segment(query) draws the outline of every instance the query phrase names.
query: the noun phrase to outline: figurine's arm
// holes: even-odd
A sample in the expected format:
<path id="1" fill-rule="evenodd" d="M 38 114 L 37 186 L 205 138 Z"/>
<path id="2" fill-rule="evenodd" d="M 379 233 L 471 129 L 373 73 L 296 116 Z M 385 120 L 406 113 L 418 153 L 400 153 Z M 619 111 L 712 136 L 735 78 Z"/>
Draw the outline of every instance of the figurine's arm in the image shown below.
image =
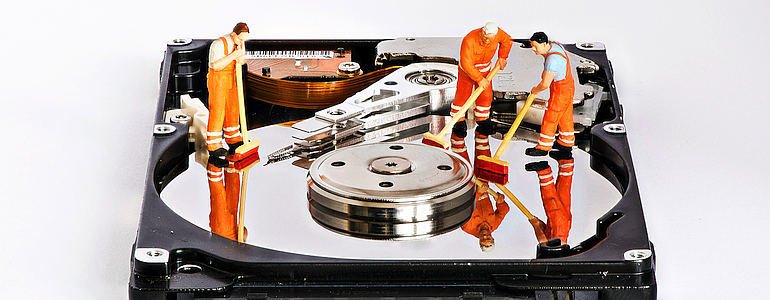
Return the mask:
<path id="1" fill-rule="evenodd" d="M 460 67 L 471 79 L 480 84 L 481 82 L 486 80 L 481 74 L 478 70 L 475 65 L 475 58 L 473 54 L 473 45 L 469 42 L 464 39 L 461 47 L 460 54 Z"/>
<path id="2" fill-rule="evenodd" d="M 512 39 L 506 32 L 501 29 L 499 29 L 496 39 L 497 38 L 500 40 L 499 45 L 497 65 L 499 65 L 501 70 L 503 70 L 507 64 L 507 59 L 513 44 Z"/>
<path id="3" fill-rule="evenodd" d="M 226 56 L 224 54 L 224 44 L 220 43 L 215 43 L 217 44 L 212 44 L 209 58 L 211 62 L 210 65 L 211 68 L 217 71 L 221 70 L 227 66 L 231 62 L 237 59 L 239 63 L 242 63 L 244 58 L 245 52 L 241 47 L 237 47 L 233 52 Z"/>
<path id="4" fill-rule="evenodd" d="M 492 195 L 498 205 L 505 202 L 505 197 L 502 193 L 498 193 L 490 189 L 489 188 L 488 192 L 491 196 Z"/>
<path id="5" fill-rule="evenodd" d="M 544 70 L 541 76 L 542 79 L 540 83 L 531 89 L 531 93 L 535 95 L 536 95 L 545 90 L 549 88 L 555 76 L 555 73 L 545 70 Z"/>
<path id="6" fill-rule="evenodd" d="M 492 228 L 493 230 L 497 229 L 504 219 L 507 214 L 510 210 L 510 208 L 508 204 L 504 201 L 497 203 L 493 222 L 491 222 Z"/>

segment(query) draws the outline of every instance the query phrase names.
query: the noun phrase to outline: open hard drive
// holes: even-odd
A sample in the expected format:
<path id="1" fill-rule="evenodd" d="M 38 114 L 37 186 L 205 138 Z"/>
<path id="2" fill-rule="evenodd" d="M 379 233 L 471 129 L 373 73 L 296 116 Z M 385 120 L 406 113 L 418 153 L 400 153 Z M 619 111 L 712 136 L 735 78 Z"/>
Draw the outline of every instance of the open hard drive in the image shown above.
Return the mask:
<path id="1" fill-rule="evenodd" d="M 506 197 L 496 185 L 483 186 L 474 167 L 478 162 L 442 148 L 422 145 L 423 133 L 438 133 L 449 121 L 449 112 L 455 95 L 462 38 L 403 38 L 380 40 L 246 40 L 246 62 L 242 69 L 248 137 L 259 142 L 259 161 L 250 161 L 248 176 L 232 177 L 247 186 L 239 205 L 244 242 L 211 233 L 212 212 L 205 140 L 208 111 L 207 71 L 210 40 L 180 39 L 169 41 L 162 64 L 159 95 L 141 219 L 132 255 L 130 299 L 206 299 L 373 298 L 656 299 L 655 252 L 648 237 L 622 115 L 604 45 L 596 42 L 565 44 L 575 85 L 572 115 L 575 129 L 574 168 L 572 172 L 569 238 L 545 239 L 537 234 L 557 221 L 548 219 L 539 175 L 524 168 L 526 164 L 544 160 L 554 170 L 560 163 L 546 156 L 537 158 L 523 155 L 538 139 L 549 92 L 539 93 L 525 112 L 529 90 L 540 81 L 544 58 L 532 52 L 528 39 L 514 39 L 507 66 L 492 79 L 493 97 L 490 118 L 495 130 L 487 144 L 493 151 L 520 114 L 522 122 L 500 159 L 510 163 L 505 188 L 516 198 Z M 479 144 L 471 130 L 465 140 L 471 159 Z M 484 233 L 474 228 L 478 218 L 487 218 L 491 226 Z M 539 228 L 535 219 L 550 223 Z"/>

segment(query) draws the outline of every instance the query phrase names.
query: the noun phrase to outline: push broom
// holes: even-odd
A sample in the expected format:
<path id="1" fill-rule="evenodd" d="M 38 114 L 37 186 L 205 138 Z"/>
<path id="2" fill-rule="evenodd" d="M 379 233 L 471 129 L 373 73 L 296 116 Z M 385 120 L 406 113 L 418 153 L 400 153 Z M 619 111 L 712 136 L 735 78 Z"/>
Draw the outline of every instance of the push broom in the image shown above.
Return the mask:
<path id="1" fill-rule="evenodd" d="M 243 91 L 242 68 L 239 63 L 236 67 L 236 81 L 238 92 L 240 111 L 240 126 L 244 144 L 235 149 L 235 153 L 227 159 L 231 162 L 231 166 L 242 173 L 241 185 L 238 214 L 238 233 L 237 237 L 239 242 L 245 242 L 245 236 L 244 217 L 246 189 L 248 180 L 248 175 L 250 168 L 256 164 L 259 160 L 258 150 L 259 146 L 259 141 L 250 141 L 248 138 L 248 130 L 245 111 L 245 103 Z"/>
<path id="2" fill-rule="evenodd" d="M 424 133 L 424 137 L 422 141 L 423 144 L 439 147 L 448 150 L 450 146 L 449 142 L 443 140 L 443 136 L 447 134 L 458 121 L 464 116 L 467 111 L 475 102 L 475 101 L 485 88 L 481 87 L 476 88 L 466 102 L 445 127 L 436 135 L 434 135 L 429 132 Z M 495 66 L 487 76 L 486 79 L 491 82 L 492 79 L 499 70 L 499 66 Z"/>
<path id="3" fill-rule="evenodd" d="M 516 131 L 528 109 L 532 103 L 536 95 L 531 93 L 530 93 L 521 111 L 520 111 L 493 157 L 489 157 L 485 155 L 478 156 L 478 162 L 476 167 L 482 171 L 481 173 L 488 173 L 508 175 L 508 163 L 499 159 L 502 154 L 504 153 L 507 146 Z"/>

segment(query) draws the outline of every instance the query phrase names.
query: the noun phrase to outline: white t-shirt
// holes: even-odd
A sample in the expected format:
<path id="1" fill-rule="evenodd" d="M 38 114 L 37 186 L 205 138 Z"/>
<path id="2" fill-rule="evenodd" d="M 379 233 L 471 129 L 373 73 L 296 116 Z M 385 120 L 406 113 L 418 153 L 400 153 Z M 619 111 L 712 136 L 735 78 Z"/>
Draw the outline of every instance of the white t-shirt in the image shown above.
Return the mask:
<path id="1" fill-rule="evenodd" d="M 212 42 L 209 51 L 209 65 L 208 63 L 209 68 L 213 68 L 212 63 L 216 61 L 225 57 L 225 48 L 224 44 L 221 39 L 217 39 Z M 231 49 L 229 49 L 228 53 L 232 53 L 235 49 L 235 44 L 231 38 L 229 34 L 224 37 L 227 42 L 227 46 Z"/>

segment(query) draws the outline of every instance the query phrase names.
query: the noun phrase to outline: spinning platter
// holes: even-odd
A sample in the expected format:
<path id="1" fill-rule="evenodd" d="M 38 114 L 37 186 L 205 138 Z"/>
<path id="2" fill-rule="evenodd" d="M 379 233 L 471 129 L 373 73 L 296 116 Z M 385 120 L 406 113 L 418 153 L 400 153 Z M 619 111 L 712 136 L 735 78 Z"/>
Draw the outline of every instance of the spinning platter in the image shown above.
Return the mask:
<path id="1" fill-rule="evenodd" d="M 406 239 L 436 235 L 455 229 L 467 221 L 473 212 L 474 188 L 471 169 L 468 162 L 458 155 L 425 145 L 378 143 L 344 148 L 325 155 L 316 160 L 309 170 L 310 210 L 313 217 L 319 224 L 350 235 L 378 239 Z"/>
<path id="2" fill-rule="evenodd" d="M 357 77 L 314 79 L 291 63 L 282 71 L 279 64 L 272 65 L 272 74 L 290 74 L 290 80 L 307 80 L 315 90 L 327 81 L 351 88 L 343 99 L 324 98 L 325 106 L 314 113 L 257 100 L 265 95 L 246 96 L 251 139 L 260 140 L 260 162 L 250 168 L 241 210 L 248 235 L 243 243 L 210 232 L 211 205 L 205 160 L 200 141 L 201 122 L 207 119 L 206 70 L 190 70 L 189 66 L 206 65 L 208 40 L 175 40 L 169 43 L 161 74 L 161 89 L 141 220 L 133 251 L 130 299 L 203 299 L 384 298 L 655 299 L 654 250 L 648 238 L 620 108 L 604 46 L 596 42 L 592 47 L 565 45 L 573 65 L 577 91 L 574 102 L 577 146 L 573 151 L 569 239 L 539 242 L 523 210 L 549 223 L 538 173 L 525 171 L 524 164 L 544 160 L 558 177 L 560 162 L 548 157 L 526 157 L 522 153 L 538 139 L 538 107 L 529 112 L 502 159 L 510 163 L 509 182 L 504 185 L 517 199 L 503 196 L 498 188 L 475 178 L 473 130 L 464 140 L 472 162 L 453 152 L 419 143 L 425 131 L 437 133 L 446 123 L 457 75 L 456 56 L 460 38 L 412 39 L 335 41 L 247 41 L 246 48 L 262 56 L 281 52 L 274 60 L 293 59 L 285 53 L 312 53 L 336 49 L 331 56 L 359 64 L 363 76 L 380 72 L 367 86 L 350 85 Z M 495 97 L 491 116 L 498 132 L 488 140 L 493 153 L 531 87 L 542 73 L 542 59 L 516 39 L 506 68 L 493 81 Z M 297 65 L 323 65 L 311 60 L 327 58 L 308 56 Z M 488 230 L 494 246 L 489 252 L 484 230 Z M 251 77 L 260 76 L 260 70 L 248 70 Z M 547 90 L 536 101 L 548 100 Z M 274 111 L 286 112 L 279 116 L 264 113 Z M 294 105 L 311 99 L 292 100 Z"/>

